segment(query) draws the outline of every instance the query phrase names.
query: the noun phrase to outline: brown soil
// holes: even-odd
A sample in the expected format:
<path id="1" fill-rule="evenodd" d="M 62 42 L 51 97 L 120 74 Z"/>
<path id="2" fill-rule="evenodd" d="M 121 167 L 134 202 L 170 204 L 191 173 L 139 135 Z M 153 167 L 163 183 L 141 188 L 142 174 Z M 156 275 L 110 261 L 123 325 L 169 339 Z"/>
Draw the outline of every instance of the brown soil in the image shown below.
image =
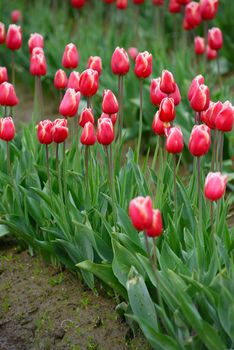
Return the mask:
<path id="1" fill-rule="evenodd" d="M 0 239 L 0 350 L 105 350 L 126 350 L 130 349 L 139 350 L 150 349 L 141 335 L 127 343 L 126 341 L 129 330 L 127 325 L 119 319 L 115 311 L 116 302 L 101 290 L 95 294 L 89 290 L 76 278 L 67 271 L 62 272 L 57 268 L 47 265 L 37 256 L 31 257 L 27 251 L 20 251 L 18 246 L 12 241 Z"/>

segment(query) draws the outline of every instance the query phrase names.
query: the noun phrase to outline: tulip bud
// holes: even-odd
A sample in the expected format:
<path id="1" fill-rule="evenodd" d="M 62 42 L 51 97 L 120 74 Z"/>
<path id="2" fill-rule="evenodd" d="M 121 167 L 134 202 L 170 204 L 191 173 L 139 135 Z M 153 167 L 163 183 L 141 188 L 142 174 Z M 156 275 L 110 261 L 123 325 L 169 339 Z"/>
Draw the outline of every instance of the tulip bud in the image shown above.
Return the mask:
<path id="1" fill-rule="evenodd" d="M 80 8 L 84 6 L 85 4 L 85 0 L 71 0 L 71 5 L 75 8 Z"/>
<path id="2" fill-rule="evenodd" d="M 0 67 L 0 84 L 4 83 L 2 82 L 6 82 L 8 81 L 8 77 L 7 68 L 5 67 Z"/>
<path id="3" fill-rule="evenodd" d="M 19 101 L 15 93 L 14 86 L 11 84 L 7 82 L 3 82 L 0 86 L 0 105 L 7 106 L 13 106 L 17 105 Z"/>
<path id="4" fill-rule="evenodd" d="M 178 0 L 170 0 L 169 5 L 169 12 L 174 13 L 180 13 L 181 11 L 181 5 L 176 1 Z"/>
<path id="5" fill-rule="evenodd" d="M 151 81 L 150 92 L 150 96 L 152 104 L 156 106 L 159 106 L 161 102 L 167 95 L 160 90 L 160 82 L 161 78 L 156 78 L 158 79 L 154 79 Z"/>
<path id="6" fill-rule="evenodd" d="M 0 22 L 0 44 L 3 44 L 5 41 L 6 34 L 5 30 L 5 26 L 4 23 Z"/>
<path id="7" fill-rule="evenodd" d="M 184 145 L 183 139 L 183 135 L 181 129 L 178 127 L 173 127 L 169 129 L 168 134 L 166 140 L 166 148 L 169 153 L 177 154 L 182 152 Z"/>
<path id="8" fill-rule="evenodd" d="M 208 108 L 210 101 L 210 96 L 209 89 L 206 85 L 202 84 L 200 85 L 197 83 L 190 101 L 191 108 L 197 112 L 200 112 L 205 110 Z"/>
<path id="9" fill-rule="evenodd" d="M 87 68 L 90 69 L 97 71 L 99 76 L 101 75 L 102 71 L 102 61 L 100 57 L 98 56 L 90 56 L 88 60 L 88 63 Z"/>
<path id="10" fill-rule="evenodd" d="M 201 121 L 205 123 L 210 129 L 215 129 L 215 121 L 218 114 L 221 110 L 223 106 L 224 105 L 220 102 L 219 101 L 215 103 L 211 101 L 207 110 L 202 112 L 201 115 Z"/>
<path id="11" fill-rule="evenodd" d="M 77 67 L 79 63 L 79 57 L 78 52 L 76 46 L 72 43 L 68 44 L 67 44 L 64 51 L 62 59 L 62 64 L 64 68 L 73 69 Z"/>
<path id="12" fill-rule="evenodd" d="M 113 74 L 118 75 L 126 75 L 128 72 L 130 68 L 130 65 L 128 56 L 126 51 L 122 48 L 117 47 L 114 52 L 112 56 L 111 63 L 111 67 Z"/>
<path id="13" fill-rule="evenodd" d="M 67 120 L 65 119 L 56 119 L 53 123 L 52 133 L 53 141 L 56 143 L 61 143 L 65 141 L 67 139 L 68 135 L 68 131 Z"/>
<path id="14" fill-rule="evenodd" d="M 152 202 L 151 198 L 149 196 L 145 197 L 138 197 L 134 198 L 136 199 L 131 200 L 129 207 L 129 215 L 132 222 L 132 224 L 135 228 L 136 230 L 141 231 L 151 228 L 153 219 L 153 215 Z"/>
<path id="15" fill-rule="evenodd" d="M 74 71 L 73 70 L 70 74 L 67 85 L 67 88 L 70 88 L 74 89 L 77 93 L 80 90 L 79 85 L 80 76 L 79 72 Z"/>
<path id="16" fill-rule="evenodd" d="M 138 54 L 138 49 L 135 47 L 130 47 L 128 50 L 129 55 L 134 62 Z"/>
<path id="17" fill-rule="evenodd" d="M 189 141 L 189 150 L 192 155 L 198 157 L 205 155 L 209 150 L 211 141 L 210 140 L 210 129 L 205 125 L 195 125 L 192 130 Z"/>
<path id="18" fill-rule="evenodd" d="M 115 137 L 114 128 L 111 119 L 107 118 L 104 118 L 100 119 L 99 117 L 98 122 L 97 135 L 97 139 L 99 143 L 106 146 L 112 143 Z"/>
<path id="19" fill-rule="evenodd" d="M 103 113 L 111 115 L 116 113 L 119 111 L 119 107 L 117 99 L 113 92 L 110 90 L 104 90 L 103 94 L 102 109 Z"/>
<path id="20" fill-rule="evenodd" d="M 194 29 L 193 28 L 193 27 L 188 21 L 187 17 L 184 17 L 183 22 L 183 29 L 187 31 Z"/>
<path id="21" fill-rule="evenodd" d="M 205 50 L 205 39 L 202 37 L 197 36 L 197 37 L 194 38 L 194 50 L 197 55 L 201 55 L 204 54 Z"/>
<path id="22" fill-rule="evenodd" d="M 157 111 L 154 117 L 152 124 L 152 128 L 153 132 L 157 135 L 165 135 L 165 129 L 164 124 L 159 118 L 159 112 Z"/>
<path id="23" fill-rule="evenodd" d="M 204 20 L 211 20 L 215 17 L 216 13 L 217 13 L 219 0 L 200 0 L 200 7 L 201 15 Z"/>
<path id="24" fill-rule="evenodd" d="M 46 61 L 44 53 L 41 53 L 37 54 L 32 54 L 30 58 L 30 73 L 35 76 L 41 76 L 46 75 L 47 67 Z"/>
<path id="25" fill-rule="evenodd" d="M 199 85 L 204 84 L 204 77 L 201 75 L 196 76 L 194 79 L 193 79 L 188 92 L 188 97 L 189 101 L 190 101 L 197 87 L 197 83 Z"/>
<path id="26" fill-rule="evenodd" d="M 168 95 L 174 92 L 175 92 L 176 86 L 176 85 L 173 74 L 169 71 L 167 70 L 163 70 L 162 73 L 161 77 L 160 86 L 161 91 L 167 94 Z"/>
<path id="27" fill-rule="evenodd" d="M 80 76 L 80 82 L 79 80 L 80 87 L 80 91 L 82 95 L 87 96 L 91 96 L 95 95 L 98 89 L 98 85 L 99 79 L 98 73 L 96 70 L 88 69 L 84 71 L 83 72 Z"/>
<path id="28" fill-rule="evenodd" d="M 80 92 L 75 92 L 75 90 L 70 88 L 68 89 L 67 89 L 63 98 L 60 104 L 59 111 L 59 113 L 65 117 L 72 117 L 76 115 L 78 110 L 80 99 Z"/>
<path id="29" fill-rule="evenodd" d="M 164 0 L 152 0 L 152 4 L 156 6 L 162 6 L 164 2 Z"/>
<path id="30" fill-rule="evenodd" d="M 186 5 L 185 10 L 185 16 L 188 23 L 192 28 L 199 26 L 202 20 L 200 11 L 200 7 L 199 3 L 193 1 Z"/>
<path id="31" fill-rule="evenodd" d="M 222 104 L 222 108 L 218 113 L 215 119 L 215 127 L 219 130 L 223 132 L 228 132 L 232 131 L 234 120 L 234 108 L 230 102 L 228 101 L 227 101 Z"/>
<path id="32" fill-rule="evenodd" d="M 0 139 L 1 139 L 7 142 L 11 141 L 14 138 L 15 134 L 15 130 L 14 123 L 11 117 L 7 117 L 5 118 L 1 118 L 0 121 Z"/>
<path id="33" fill-rule="evenodd" d="M 16 23 L 22 20 L 22 15 L 21 11 L 16 9 L 17 10 L 13 10 L 11 13 L 11 19 L 13 23 Z"/>
<path id="34" fill-rule="evenodd" d="M 211 49 L 216 51 L 221 49 L 223 44 L 223 40 L 222 31 L 218 28 L 213 28 L 208 31 L 208 44 Z"/>
<path id="35" fill-rule="evenodd" d="M 205 181 L 204 192 L 205 196 L 208 200 L 215 201 L 219 200 L 222 196 L 224 196 L 226 188 L 227 177 L 222 175 L 220 172 L 209 172 L 207 176 Z"/>
<path id="36" fill-rule="evenodd" d="M 128 6 L 128 0 L 116 0 L 116 5 L 117 9 L 122 10 L 126 9 Z"/>
<path id="37" fill-rule="evenodd" d="M 109 115 L 110 114 L 102 113 L 99 119 L 102 119 L 107 118 L 111 120 L 113 125 L 115 125 L 115 124 L 117 120 L 117 113 Z"/>
<path id="38" fill-rule="evenodd" d="M 153 214 L 151 227 L 147 229 L 146 228 L 146 233 L 148 237 L 156 237 L 160 236 L 163 230 L 163 224 L 161 215 L 160 210 L 156 209 L 153 209 Z"/>
<path id="39" fill-rule="evenodd" d="M 174 106 L 174 100 L 171 98 L 166 97 L 161 101 L 159 111 L 159 117 L 162 122 L 167 123 L 172 122 L 175 118 L 176 112 Z"/>
<path id="40" fill-rule="evenodd" d="M 82 127 L 84 127 L 87 122 L 91 122 L 93 125 L 95 122 L 92 109 L 90 108 L 88 108 L 84 107 L 80 115 L 79 121 L 79 125 Z"/>
<path id="41" fill-rule="evenodd" d="M 83 145 L 89 146 L 95 144 L 96 140 L 95 131 L 94 132 L 94 127 L 93 123 L 92 123 L 88 121 L 84 126 L 84 127 L 81 134 L 80 140 Z"/>
<path id="42" fill-rule="evenodd" d="M 209 45 L 207 45 L 206 50 L 206 55 L 208 60 L 215 60 L 217 57 L 217 51 L 210 48 Z"/>
<path id="43" fill-rule="evenodd" d="M 22 44 L 22 34 L 21 27 L 14 24 L 13 24 L 9 26 L 6 37 L 6 43 L 7 47 L 11 50 L 17 50 L 21 48 Z"/>
<path id="44" fill-rule="evenodd" d="M 51 144 L 53 140 L 52 131 L 53 127 L 53 123 L 49 120 L 43 120 L 45 121 L 41 121 L 38 125 L 37 133 L 38 141 L 42 144 L 47 144 L 45 145 Z"/>
<path id="45" fill-rule="evenodd" d="M 32 53 L 33 49 L 37 47 L 43 48 L 44 46 L 44 40 L 42 35 L 37 33 L 33 33 L 35 34 L 31 34 L 29 39 L 28 42 L 29 52 Z"/>
<path id="46" fill-rule="evenodd" d="M 67 77 L 65 71 L 64 71 L 61 69 L 59 69 L 56 73 L 54 79 L 54 86 L 58 89 L 65 89 L 67 86 Z"/>
<path id="47" fill-rule="evenodd" d="M 142 79 L 146 78 L 150 76 L 152 72 L 152 55 L 145 51 L 146 52 L 139 53 L 136 58 L 135 62 L 135 66 L 134 71 L 137 77 L 141 79 Z"/>

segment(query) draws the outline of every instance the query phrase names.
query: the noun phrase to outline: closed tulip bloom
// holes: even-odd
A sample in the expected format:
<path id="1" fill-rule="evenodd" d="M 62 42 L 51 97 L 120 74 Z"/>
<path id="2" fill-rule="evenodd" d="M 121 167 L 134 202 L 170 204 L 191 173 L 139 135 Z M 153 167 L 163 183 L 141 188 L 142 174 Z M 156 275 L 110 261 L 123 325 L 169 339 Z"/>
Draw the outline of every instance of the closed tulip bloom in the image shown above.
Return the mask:
<path id="1" fill-rule="evenodd" d="M 223 40 L 222 31 L 218 28 L 213 28 L 208 31 L 208 43 L 209 47 L 213 50 L 219 50 L 221 49 L 223 44 Z"/>
<path id="2" fill-rule="evenodd" d="M 187 17 L 184 17 L 183 20 L 183 25 L 182 26 L 184 30 L 188 31 L 193 29 L 194 28 L 188 21 Z"/>
<path id="3" fill-rule="evenodd" d="M 6 37 L 6 43 L 7 47 L 11 50 L 17 50 L 21 48 L 22 44 L 22 34 L 21 27 L 14 24 L 13 24 L 9 26 Z"/>
<path id="4" fill-rule="evenodd" d="M 115 125 L 117 120 L 117 113 L 109 115 L 110 114 L 102 113 L 100 117 L 100 119 L 109 118 L 112 122 L 113 125 Z"/>
<path id="5" fill-rule="evenodd" d="M 67 89 L 63 98 L 60 104 L 59 111 L 59 113 L 65 117 L 74 117 L 77 113 L 79 105 L 80 99 L 80 92 L 75 92 L 75 90 L 70 88 L 68 89 Z"/>
<path id="6" fill-rule="evenodd" d="M 98 56 L 90 56 L 88 60 L 88 63 L 87 68 L 89 68 L 98 72 L 99 77 L 100 76 L 102 72 L 102 61 L 100 57 Z"/>
<path id="7" fill-rule="evenodd" d="M 179 88 L 177 84 L 176 83 L 176 87 L 174 93 L 170 94 L 170 99 L 171 97 L 174 101 L 175 106 L 179 105 L 181 101 L 181 96 Z"/>
<path id="8" fill-rule="evenodd" d="M 13 106 L 17 105 L 19 101 L 15 93 L 14 86 L 11 84 L 7 82 L 2 82 L 4 83 L 0 84 L 0 105 L 5 106 Z"/>
<path id="9" fill-rule="evenodd" d="M 129 55 L 134 62 L 138 54 L 138 49 L 135 47 L 130 47 L 128 50 Z"/>
<path id="10" fill-rule="evenodd" d="M 140 196 L 131 200 L 129 207 L 129 214 L 132 224 L 136 230 L 141 231 L 148 229 L 152 226 L 153 216 L 152 200 L 149 196 L 145 197 Z"/>
<path id="11" fill-rule="evenodd" d="M 7 68 L 5 67 L 0 67 L 0 84 L 4 83 L 2 82 L 6 82 L 8 81 L 8 77 Z"/>
<path id="12" fill-rule="evenodd" d="M 198 27 L 202 20 L 200 9 L 200 4 L 196 2 L 193 1 L 186 5 L 185 10 L 185 16 L 190 26 L 193 28 Z"/>
<path id="13" fill-rule="evenodd" d="M 201 112 L 207 109 L 209 105 L 210 101 L 210 96 L 209 89 L 206 85 L 202 84 L 201 85 L 197 84 L 197 86 L 195 89 L 190 101 L 191 108 L 195 111 L 197 112 Z"/>
<path id="14" fill-rule="evenodd" d="M 58 89 L 65 89 L 67 86 L 67 80 L 68 82 L 67 77 L 65 71 L 64 71 L 61 69 L 60 69 L 55 73 L 54 82 L 54 86 Z"/>
<path id="15" fill-rule="evenodd" d="M 217 51 L 210 48 L 209 45 L 207 45 L 206 50 L 206 56 L 208 60 L 213 60 L 217 59 L 218 54 Z"/>
<path id="16" fill-rule="evenodd" d="M 202 18 L 205 20 L 212 20 L 216 15 L 218 8 L 219 0 L 200 0 L 200 6 Z"/>
<path id="17" fill-rule="evenodd" d="M 168 134 L 166 140 L 166 148 L 168 152 L 174 154 L 181 153 L 184 147 L 183 136 L 183 134 L 180 128 L 178 127 L 173 127 L 169 129 Z"/>
<path id="18" fill-rule="evenodd" d="M 163 70 L 162 73 L 161 77 L 160 86 L 161 91 L 167 94 L 171 94 L 171 93 L 175 92 L 176 86 L 176 85 L 173 74 L 169 71 L 167 70 Z"/>
<path id="19" fill-rule="evenodd" d="M 216 128 L 215 123 L 216 118 L 218 114 L 222 109 L 223 108 L 223 104 L 219 101 L 215 103 L 211 101 L 210 102 L 209 106 L 207 110 L 202 112 L 201 115 L 201 121 L 205 123 L 210 129 L 214 129 Z"/>
<path id="20" fill-rule="evenodd" d="M 192 82 L 188 91 L 188 97 L 189 101 L 190 101 L 193 95 L 195 90 L 196 90 L 198 84 L 199 85 L 204 84 L 204 80 L 205 81 L 203 76 L 201 75 L 197 75 L 192 81 Z"/>
<path id="21" fill-rule="evenodd" d="M 128 6 L 128 0 L 116 0 L 116 5 L 117 9 L 122 10 L 126 9 Z"/>
<path id="22" fill-rule="evenodd" d="M 152 4 L 156 6 L 162 6 L 164 4 L 164 0 L 152 0 Z"/>
<path id="23" fill-rule="evenodd" d="M 164 123 L 160 120 L 159 116 L 159 112 L 157 111 L 154 117 L 152 124 L 152 129 L 155 134 L 160 136 L 164 136 L 165 134 L 165 130 Z"/>
<path id="24" fill-rule="evenodd" d="M 17 10 L 13 10 L 11 13 L 11 19 L 13 23 L 16 23 L 22 20 L 22 15 L 21 11 L 16 9 Z"/>
<path id="25" fill-rule="evenodd" d="M 185 6 L 189 3 L 190 3 L 191 0 L 176 0 L 177 2 L 178 3 L 183 6 Z"/>
<path id="26" fill-rule="evenodd" d="M 96 143 L 96 137 L 93 123 L 89 122 L 87 122 L 84 126 L 84 127 L 81 134 L 80 140 L 83 145 L 90 146 Z"/>
<path id="27" fill-rule="evenodd" d="M 227 177 L 223 175 L 219 172 L 209 172 L 207 176 L 205 181 L 204 192 L 205 196 L 208 200 L 215 201 L 216 201 L 223 197 L 225 193 L 226 189 Z"/>
<path id="28" fill-rule="evenodd" d="M 218 113 L 215 119 L 215 127 L 219 130 L 223 132 L 228 132 L 232 131 L 234 120 L 234 108 L 230 102 L 231 101 L 227 101 L 222 104 L 222 108 Z"/>
<path id="29" fill-rule="evenodd" d="M 11 141 L 14 138 L 15 134 L 15 130 L 14 123 L 11 117 L 7 117 L 5 118 L 1 118 L 0 121 L 0 139 L 1 139 L 7 142 Z"/>
<path id="30" fill-rule="evenodd" d="M 6 34 L 5 30 L 5 26 L 4 23 L 0 22 L 0 44 L 3 44 L 5 41 Z"/>
<path id="31" fill-rule="evenodd" d="M 176 113 L 174 104 L 174 100 L 171 98 L 166 97 L 161 101 L 159 111 L 159 117 L 162 122 L 167 123 L 172 122 L 175 118 Z"/>
<path id="32" fill-rule="evenodd" d="M 67 120 L 65 119 L 56 119 L 53 123 L 52 133 L 53 141 L 56 143 L 60 143 L 64 142 L 67 139 L 68 135 L 68 131 Z"/>
<path id="33" fill-rule="evenodd" d="M 80 8 L 84 6 L 85 4 L 85 0 L 71 0 L 71 5 L 75 8 Z"/>
<path id="34" fill-rule="evenodd" d="M 74 89 L 77 93 L 80 90 L 79 85 L 80 76 L 79 72 L 74 71 L 73 70 L 70 74 L 67 85 L 67 88 L 70 88 Z"/>
<path id="35" fill-rule="evenodd" d="M 98 122 L 97 135 L 97 139 L 99 143 L 106 146 L 112 143 L 115 137 L 114 128 L 112 121 L 108 118 L 104 118 L 100 119 L 99 117 Z"/>
<path id="36" fill-rule="evenodd" d="M 102 109 L 103 113 L 111 115 L 116 113 L 119 111 L 119 107 L 117 99 L 113 92 L 110 90 L 104 90 L 103 95 L 102 105 Z"/>
<path id="37" fill-rule="evenodd" d="M 32 50 L 31 56 L 41 54 L 45 55 L 44 54 L 44 49 L 41 47 L 34 47 Z"/>
<path id="38" fill-rule="evenodd" d="M 211 141 L 210 138 L 210 129 L 205 125 L 195 125 L 192 130 L 189 141 L 189 150 L 192 155 L 198 157 L 205 155 L 209 150 Z"/>
<path id="39" fill-rule="evenodd" d="M 95 95 L 98 89 L 99 78 L 97 70 L 87 69 L 80 75 L 80 82 L 79 80 L 80 90 L 81 94 L 85 96 L 91 96 Z"/>
<path id="40" fill-rule="evenodd" d="M 169 12 L 174 13 L 180 13 L 181 11 L 181 5 L 176 1 L 178 0 L 170 0 L 169 5 Z"/>
<path id="41" fill-rule="evenodd" d="M 202 37 L 198 36 L 194 38 L 194 50 L 197 55 L 201 55 L 204 54 L 205 50 L 205 39 Z"/>
<path id="42" fill-rule="evenodd" d="M 35 34 L 31 34 L 29 40 L 28 39 L 28 44 L 29 52 L 32 53 L 33 49 L 37 47 L 43 48 L 44 46 L 44 40 L 42 35 L 38 33 L 33 33 Z"/>
<path id="43" fill-rule="evenodd" d="M 148 237 L 156 237 L 160 236 L 163 231 L 163 223 L 160 210 L 158 209 L 153 209 L 153 214 L 151 227 L 147 229 L 146 228 L 146 233 Z"/>
<path id="44" fill-rule="evenodd" d="M 117 47 L 114 52 L 111 59 L 111 67 L 113 74 L 118 75 L 126 75 L 128 72 L 130 68 L 130 65 L 128 55 L 126 51 L 122 48 Z"/>
<path id="45" fill-rule="evenodd" d="M 152 72 L 152 55 L 145 51 L 146 52 L 139 53 L 136 58 L 135 63 L 134 71 L 137 77 L 141 79 L 142 79 L 146 78 L 150 76 Z"/>
<path id="46" fill-rule="evenodd" d="M 64 68 L 73 69 L 77 67 L 79 63 L 79 58 L 78 51 L 76 47 L 73 43 L 70 43 L 66 45 L 63 55 L 62 60 L 62 64 Z"/>
<path id="47" fill-rule="evenodd" d="M 160 89 L 160 84 L 161 78 L 156 78 L 151 81 L 150 92 L 150 96 L 152 104 L 156 106 L 159 106 L 162 100 L 166 97 L 167 97 L 167 94 L 163 93 Z"/>
<path id="48" fill-rule="evenodd" d="M 90 108 L 86 108 L 85 106 L 82 111 L 79 118 L 79 125 L 82 127 L 84 127 L 87 122 L 91 122 L 93 125 L 95 122 L 92 109 Z"/>
<path id="49" fill-rule="evenodd" d="M 53 129 L 53 123 L 49 120 L 43 120 L 45 121 L 41 121 L 38 125 L 37 132 L 38 141 L 42 144 L 46 144 L 47 145 L 52 143 L 53 139 L 52 131 Z"/>
<path id="50" fill-rule="evenodd" d="M 32 54 L 30 58 L 30 73 L 35 76 L 41 76 L 46 75 L 47 70 L 47 66 L 45 57 L 44 53 L 40 53 L 38 54 Z"/>

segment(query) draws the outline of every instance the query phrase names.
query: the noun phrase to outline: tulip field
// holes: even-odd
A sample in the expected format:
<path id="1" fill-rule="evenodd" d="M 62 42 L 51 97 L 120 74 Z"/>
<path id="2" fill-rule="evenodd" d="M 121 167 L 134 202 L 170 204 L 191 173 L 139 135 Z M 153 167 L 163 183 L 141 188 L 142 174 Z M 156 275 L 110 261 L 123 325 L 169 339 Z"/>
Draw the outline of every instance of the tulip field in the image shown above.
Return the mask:
<path id="1" fill-rule="evenodd" d="M 78 332 L 73 345 L 64 341 L 68 328 L 62 330 L 57 337 L 61 343 L 36 343 L 32 340 L 40 337 L 37 332 L 22 344 L 11 348 L 7 335 L 1 335 L 1 326 L 6 332 L 11 306 L 7 292 L 1 299 L 4 284 L 1 279 L 9 277 L 1 266 L 8 258 L 0 252 L 0 350 L 11 349 L 94 349 L 219 350 L 234 350 L 234 113 L 234 39 L 233 34 L 234 2 L 230 0 L 41 0 L 37 1 L 15 0 L 0 0 L 0 247 L 13 240 L 22 252 L 28 252 L 27 264 L 20 264 L 36 282 L 40 275 L 33 275 L 36 256 L 46 265 L 75 275 L 75 284 L 81 283 L 93 296 L 104 290 L 104 297 L 97 296 L 97 309 L 111 296 L 115 308 L 112 312 L 132 339 L 120 346 L 106 328 L 108 342 L 83 343 Z M 62 280 L 56 283 L 56 293 L 63 293 Z M 59 300 L 55 308 L 67 310 Z M 107 327 L 99 320 L 94 328 Z M 77 288 L 77 300 L 81 299 L 81 291 Z M 25 281 L 24 290 L 30 290 L 29 285 Z M 75 324 L 70 324 L 70 328 L 77 331 Z M 36 322 L 37 331 L 42 325 Z M 88 337 L 88 329 L 83 336 Z"/>

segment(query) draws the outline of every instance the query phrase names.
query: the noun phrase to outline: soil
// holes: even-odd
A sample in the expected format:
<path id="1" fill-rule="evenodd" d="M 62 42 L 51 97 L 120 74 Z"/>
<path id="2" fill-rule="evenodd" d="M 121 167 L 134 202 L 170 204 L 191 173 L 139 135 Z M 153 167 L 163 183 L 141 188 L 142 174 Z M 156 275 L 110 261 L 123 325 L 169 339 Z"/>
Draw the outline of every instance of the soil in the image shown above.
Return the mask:
<path id="1" fill-rule="evenodd" d="M 111 350 L 150 350 L 142 335 L 128 341 L 130 332 L 128 326 L 117 315 L 115 311 L 116 302 L 102 290 L 94 292 L 89 290 L 74 276 L 68 272 L 46 264 L 37 256 L 30 256 L 27 251 L 21 251 L 16 242 L 6 238 L 0 240 L 0 350 Z"/>

